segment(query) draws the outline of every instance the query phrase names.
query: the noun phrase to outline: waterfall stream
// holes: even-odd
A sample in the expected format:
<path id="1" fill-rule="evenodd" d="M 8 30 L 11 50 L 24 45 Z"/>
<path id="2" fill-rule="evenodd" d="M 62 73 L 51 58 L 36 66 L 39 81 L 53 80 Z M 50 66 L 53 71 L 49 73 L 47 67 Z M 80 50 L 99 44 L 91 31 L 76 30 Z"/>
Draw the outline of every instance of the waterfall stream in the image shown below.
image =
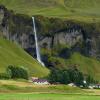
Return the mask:
<path id="1" fill-rule="evenodd" d="M 35 38 L 36 50 L 37 59 L 39 63 L 43 66 L 44 66 L 44 63 L 42 62 L 40 52 L 39 48 L 37 35 L 35 23 L 35 19 L 36 18 L 32 17 L 33 23 L 33 27 Z"/>

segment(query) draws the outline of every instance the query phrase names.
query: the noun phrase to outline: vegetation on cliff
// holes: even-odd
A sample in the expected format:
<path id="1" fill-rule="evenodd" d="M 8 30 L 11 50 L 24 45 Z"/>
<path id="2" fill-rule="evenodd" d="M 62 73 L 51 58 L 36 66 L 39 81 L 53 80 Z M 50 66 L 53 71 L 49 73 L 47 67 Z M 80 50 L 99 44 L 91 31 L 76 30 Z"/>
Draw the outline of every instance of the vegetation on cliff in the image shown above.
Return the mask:
<path id="1" fill-rule="evenodd" d="M 73 19 L 77 20 L 93 22 L 96 21 L 94 22 L 100 21 L 100 11 L 99 13 L 100 7 L 100 0 L 77 0 L 79 1 L 73 0 L 37 0 L 39 1 L 35 0 L 19 0 L 21 1 L 15 0 L 10 0 L 10 2 L 6 0 L 0 0 L 0 3 L 6 5 L 8 9 L 13 10 L 15 11 L 13 12 L 27 14 L 31 16 L 34 15 L 40 15 L 52 17 L 58 17 L 62 18 Z"/>

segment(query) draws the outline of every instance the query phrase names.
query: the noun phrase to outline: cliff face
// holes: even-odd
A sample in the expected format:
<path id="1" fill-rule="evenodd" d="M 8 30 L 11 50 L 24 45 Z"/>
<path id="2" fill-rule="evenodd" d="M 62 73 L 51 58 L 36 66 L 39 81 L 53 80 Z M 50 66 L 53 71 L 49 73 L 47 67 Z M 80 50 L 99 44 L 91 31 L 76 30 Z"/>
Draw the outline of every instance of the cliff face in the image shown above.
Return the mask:
<path id="1" fill-rule="evenodd" d="M 6 8 L 2 7 L 1 6 L 0 15 L 1 16 L 0 23 L 1 21 L 0 26 L 1 36 L 5 37 L 6 38 L 19 44 L 21 44 L 19 45 L 25 49 L 30 47 L 31 45 L 30 41 L 31 42 L 30 40 L 29 42 L 30 38 L 29 40 L 31 33 L 32 35 L 32 28 L 30 24 L 33 24 L 29 22 L 31 22 L 29 18 L 28 20 L 26 15 L 26 19 L 23 15 L 14 15 L 12 11 L 8 11 Z"/>
<path id="2" fill-rule="evenodd" d="M 99 57 L 100 53 L 99 47 L 100 48 L 99 44 L 100 42 L 100 30 L 99 28 L 100 24 L 96 23 L 90 24 L 78 22 L 70 21 L 63 20 L 55 18 L 56 19 L 51 18 L 47 18 L 40 16 L 35 16 L 36 20 L 37 31 L 38 35 L 39 44 L 41 48 L 45 48 L 47 50 L 51 50 L 54 48 L 56 48 L 56 53 L 58 48 L 67 48 L 72 52 L 79 52 L 87 56 Z M 35 44 L 33 31 L 32 24 L 32 20 L 29 16 L 25 15 L 18 14 L 14 14 L 13 11 L 8 11 L 5 7 L 1 6 L 0 7 L 0 36 L 1 36 L 10 40 L 16 43 L 21 44 L 19 45 L 32 55 L 35 55 L 34 48 L 35 48 Z"/>

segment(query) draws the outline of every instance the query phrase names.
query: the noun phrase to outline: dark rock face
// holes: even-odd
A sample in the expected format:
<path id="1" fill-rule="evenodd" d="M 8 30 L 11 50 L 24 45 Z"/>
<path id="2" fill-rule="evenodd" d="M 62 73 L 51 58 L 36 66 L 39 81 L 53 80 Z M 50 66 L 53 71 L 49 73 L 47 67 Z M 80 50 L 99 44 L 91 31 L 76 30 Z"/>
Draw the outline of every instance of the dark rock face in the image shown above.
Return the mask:
<path id="1" fill-rule="evenodd" d="M 1 9 L 0 12 L 0 18 L 1 16 L 0 23 L 1 21 L 0 25 L 1 31 L 0 29 L 1 33 L 1 37 L 2 35 L 3 37 L 15 42 L 19 44 L 20 44 L 21 47 L 25 49 L 32 47 L 32 46 L 34 43 L 34 37 L 32 27 L 32 22 L 30 18 L 27 18 L 27 16 L 23 17 L 25 16 L 23 15 L 16 14 L 16 16 L 13 12 L 7 11 L 4 10 L 6 9 Z"/>
<path id="2" fill-rule="evenodd" d="M 60 48 L 61 45 L 67 46 L 72 52 L 76 51 L 81 53 L 87 56 L 91 56 L 98 57 L 100 56 L 100 44 L 99 46 L 100 40 L 100 30 L 96 29 L 100 24 L 98 24 L 97 27 L 95 27 L 96 25 L 90 24 L 90 25 L 83 23 L 69 21 L 61 20 L 62 19 L 45 18 L 41 16 L 36 16 L 36 21 L 38 36 L 39 44 L 41 48 L 44 48 L 51 49 L 58 46 Z M 16 43 L 20 44 L 21 47 L 26 50 L 30 54 L 35 56 L 35 43 L 34 38 L 32 21 L 31 17 L 27 16 L 28 15 L 15 14 L 11 11 L 8 11 L 5 7 L 1 6 L 0 7 L 0 36 L 1 36 L 10 40 Z M 66 50 L 66 49 L 61 52 L 60 52 L 59 56 L 64 57 L 64 55 L 62 54 L 66 53 Z M 66 58 L 68 55 L 66 54 Z"/>
<path id="3" fill-rule="evenodd" d="M 74 46 L 75 44 L 79 42 L 83 42 L 83 36 L 80 30 L 71 30 L 73 31 L 68 31 L 62 32 L 64 31 L 56 33 L 52 36 L 48 36 L 43 38 L 40 42 L 41 43 L 39 43 L 41 47 L 45 45 L 48 49 L 53 48 L 51 47 L 55 47 L 59 45 L 68 45 L 70 47 Z"/>

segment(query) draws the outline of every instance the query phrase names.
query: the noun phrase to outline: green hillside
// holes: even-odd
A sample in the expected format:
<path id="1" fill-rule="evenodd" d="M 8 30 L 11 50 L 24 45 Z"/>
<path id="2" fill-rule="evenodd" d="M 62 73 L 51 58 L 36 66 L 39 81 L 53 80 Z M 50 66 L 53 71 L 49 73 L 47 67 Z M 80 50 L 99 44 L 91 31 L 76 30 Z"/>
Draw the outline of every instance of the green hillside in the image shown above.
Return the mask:
<path id="1" fill-rule="evenodd" d="M 79 20 L 83 21 L 87 21 L 91 22 L 96 21 L 94 22 L 100 21 L 100 0 L 10 0 L 10 2 L 7 0 L 0 0 L 0 4 L 4 4 L 7 8 L 13 10 L 17 13 L 22 13 L 27 14 L 31 16 L 34 15 L 38 15 L 36 14 L 52 17 L 57 17 L 71 19 L 75 19 L 81 21 Z"/>
<path id="2" fill-rule="evenodd" d="M 99 80 L 100 80 L 100 61 L 96 60 L 97 59 L 90 57 L 92 58 L 88 57 L 81 55 L 83 54 L 77 53 L 76 52 L 72 54 L 68 60 L 67 58 L 67 60 L 62 58 L 56 57 L 51 57 L 49 58 L 49 62 L 55 66 L 57 68 L 61 69 L 65 69 L 74 65 L 76 65 L 78 69 L 86 75 L 89 75 L 93 77 L 94 79 Z"/>
<path id="3" fill-rule="evenodd" d="M 29 72 L 32 76 L 37 76 L 41 77 L 44 76 L 48 74 L 48 70 L 44 67 L 43 67 L 34 59 L 30 56 L 22 49 L 17 45 L 12 43 L 12 42 L 7 41 L 9 40 L 5 40 L 1 38 L 0 39 L 0 73 L 1 73 L 5 72 L 6 68 L 6 66 L 7 68 L 9 64 L 10 65 L 23 66 L 27 68 Z"/>
<path id="4" fill-rule="evenodd" d="M 75 64 L 78 65 L 80 70 L 84 72 L 86 74 L 88 74 L 95 78 L 95 79 L 100 80 L 100 62 L 93 58 L 89 58 L 81 55 L 82 54 L 77 53 L 75 53 L 70 57 L 72 58 L 68 59 L 66 63 L 68 64 L 66 65 L 70 65 L 73 64 L 71 65 Z"/>

